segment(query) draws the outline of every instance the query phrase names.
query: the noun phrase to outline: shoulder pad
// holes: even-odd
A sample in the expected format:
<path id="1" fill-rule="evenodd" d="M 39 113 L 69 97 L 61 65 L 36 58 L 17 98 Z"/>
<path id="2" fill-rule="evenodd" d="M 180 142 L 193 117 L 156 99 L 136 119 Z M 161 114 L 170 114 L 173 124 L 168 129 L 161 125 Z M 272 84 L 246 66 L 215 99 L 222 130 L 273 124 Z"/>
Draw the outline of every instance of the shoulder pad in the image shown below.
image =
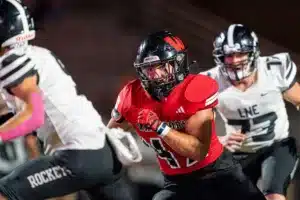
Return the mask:
<path id="1" fill-rule="evenodd" d="M 292 86 L 293 86 L 296 81 L 297 70 L 297 66 L 295 64 L 291 59 L 289 53 L 277 53 L 279 54 L 275 54 L 272 56 L 266 57 L 266 62 L 267 72 L 273 76 L 273 80 L 275 84 L 282 92 L 287 90 L 288 89 Z"/>
<path id="2" fill-rule="evenodd" d="M 131 81 L 126 84 L 118 95 L 117 104 L 116 104 L 118 109 L 121 114 L 125 115 L 125 113 L 129 111 L 131 109 L 132 105 L 132 103 L 136 97 L 135 95 L 140 89 L 142 87 L 139 80 L 137 79 Z"/>
<path id="3" fill-rule="evenodd" d="M 204 75 L 198 74 L 193 78 L 187 86 L 184 94 L 187 101 L 194 103 L 200 103 L 204 102 L 208 100 L 218 92 L 218 86 L 217 82 L 213 79 L 209 77 Z"/>
<path id="4" fill-rule="evenodd" d="M 282 61 L 283 61 L 290 57 L 289 53 L 287 52 L 281 52 L 283 53 L 279 53 L 269 56 L 269 58 L 278 59 Z"/>
<path id="5" fill-rule="evenodd" d="M 125 86 L 124 85 L 121 91 L 123 93 L 127 93 L 135 87 L 135 85 L 137 85 L 139 81 L 140 80 L 137 79 L 129 81 Z"/>
<path id="6" fill-rule="evenodd" d="M 198 74 L 200 74 L 211 77 L 211 78 L 216 79 L 219 75 L 219 69 L 220 71 L 219 66 L 217 66 L 215 67 L 210 69 L 206 71 L 201 72 Z"/>

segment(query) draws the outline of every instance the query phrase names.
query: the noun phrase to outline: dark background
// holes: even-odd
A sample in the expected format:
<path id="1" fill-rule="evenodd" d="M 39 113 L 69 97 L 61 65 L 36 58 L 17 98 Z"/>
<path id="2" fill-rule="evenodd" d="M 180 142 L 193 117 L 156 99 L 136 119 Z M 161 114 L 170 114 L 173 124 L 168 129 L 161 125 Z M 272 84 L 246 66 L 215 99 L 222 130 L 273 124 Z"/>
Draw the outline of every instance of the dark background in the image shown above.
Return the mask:
<path id="1" fill-rule="evenodd" d="M 245 24 L 255 30 L 260 39 L 262 54 L 266 55 L 284 51 L 290 52 L 296 64 L 300 65 L 300 47 L 299 43 L 300 29 L 299 23 L 300 15 L 296 1 L 265 1 L 213 0 L 174 0 L 170 1 L 164 0 L 112 0 L 108 1 L 90 0 L 81 1 L 77 0 L 23 0 L 32 10 L 36 19 L 38 30 L 34 44 L 46 47 L 55 52 L 62 60 L 77 83 L 79 91 L 87 95 L 106 121 L 110 118 L 110 110 L 114 103 L 119 90 L 126 82 L 136 76 L 132 65 L 138 44 L 143 37 L 150 32 L 165 29 L 169 30 L 179 35 L 189 46 L 190 60 L 198 60 L 199 68 L 194 68 L 193 72 L 211 68 L 213 64 L 211 55 L 213 38 L 220 31 L 224 29 L 231 23 L 240 23 Z M 289 115 L 293 135 L 299 136 L 299 113 L 288 104 Z M 218 128 L 222 131 L 222 124 L 220 120 Z M 295 194 L 300 187 L 296 186 Z"/>
<path id="2" fill-rule="evenodd" d="M 108 1 L 88 0 L 84 1 L 72 0 L 42 0 L 37 4 L 32 0 L 24 0 L 34 11 L 37 21 L 37 26 L 40 30 L 35 41 L 37 45 L 45 46 L 54 51 L 62 60 L 78 84 L 79 90 L 87 94 L 104 116 L 108 117 L 110 108 L 113 104 L 115 96 L 118 90 L 127 80 L 136 75 L 132 65 L 138 43 L 143 37 L 150 32 L 162 29 L 167 29 L 181 36 L 188 45 L 191 60 L 198 59 L 200 70 L 213 66 L 211 54 L 213 38 L 217 33 L 225 28 L 231 23 L 243 23 L 254 29 L 260 37 L 262 53 L 265 55 L 282 51 L 290 51 L 295 61 L 300 61 L 297 53 L 300 47 L 297 40 L 300 35 L 299 27 L 296 25 L 300 15 L 292 1 L 285 4 L 274 1 L 254 1 L 242 3 L 237 0 L 220 1 L 216 0 L 195 0 L 185 1 L 175 0 L 171 2 L 164 0 L 114 0 Z"/>

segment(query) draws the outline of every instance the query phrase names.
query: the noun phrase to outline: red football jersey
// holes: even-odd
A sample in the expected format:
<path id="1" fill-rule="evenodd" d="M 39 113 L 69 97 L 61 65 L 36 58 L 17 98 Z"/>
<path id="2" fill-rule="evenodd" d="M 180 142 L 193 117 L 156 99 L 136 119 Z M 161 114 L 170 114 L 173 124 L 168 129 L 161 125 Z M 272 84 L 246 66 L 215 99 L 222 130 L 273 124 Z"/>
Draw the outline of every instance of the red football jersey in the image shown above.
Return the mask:
<path id="1" fill-rule="evenodd" d="M 219 141 L 215 132 L 215 126 L 213 121 L 213 125 L 210 148 L 208 153 L 205 159 L 201 161 L 196 161 L 180 155 L 171 148 L 157 133 L 146 127 L 137 123 L 138 109 L 144 108 L 153 110 L 157 114 L 161 121 L 165 122 L 172 128 L 180 131 L 185 132 L 185 122 L 198 111 L 201 110 L 215 107 L 218 102 L 217 97 L 218 85 L 214 80 L 206 76 L 200 75 L 188 75 L 185 79 L 172 90 L 168 97 L 161 101 L 154 100 L 143 88 L 140 81 L 138 79 L 130 82 L 123 88 L 118 97 L 112 116 L 116 121 L 120 121 L 122 117 L 124 119 L 133 125 L 139 135 L 147 145 L 153 148 L 157 152 L 157 156 L 162 172 L 169 175 L 172 175 L 188 173 L 202 168 L 215 161 L 220 156 L 223 151 L 223 147 Z"/>

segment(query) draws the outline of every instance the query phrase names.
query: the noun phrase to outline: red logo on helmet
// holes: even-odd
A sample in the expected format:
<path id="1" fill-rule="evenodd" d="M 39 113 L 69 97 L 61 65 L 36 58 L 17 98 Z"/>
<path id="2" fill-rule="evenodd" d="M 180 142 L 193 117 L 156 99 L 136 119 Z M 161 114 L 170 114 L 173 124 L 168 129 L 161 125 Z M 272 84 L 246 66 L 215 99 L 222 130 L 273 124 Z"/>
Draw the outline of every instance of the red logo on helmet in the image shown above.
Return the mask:
<path id="1" fill-rule="evenodd" d="M 166 42 L 178 51 L 184 50 L 185 48 L 185 47 L 181 39 L 177 37 L 173 37 L 167 36 L 169 37 L 164 38 L 165 43 Z"/>
<path id="2" fill-rule="evenodd" d="M 16 37 L 16 41 L 19 42 L 25 41 L 33 38 L 34 37 L 34 33 L 29 33 L 31 34 L 21 35 Z"/>

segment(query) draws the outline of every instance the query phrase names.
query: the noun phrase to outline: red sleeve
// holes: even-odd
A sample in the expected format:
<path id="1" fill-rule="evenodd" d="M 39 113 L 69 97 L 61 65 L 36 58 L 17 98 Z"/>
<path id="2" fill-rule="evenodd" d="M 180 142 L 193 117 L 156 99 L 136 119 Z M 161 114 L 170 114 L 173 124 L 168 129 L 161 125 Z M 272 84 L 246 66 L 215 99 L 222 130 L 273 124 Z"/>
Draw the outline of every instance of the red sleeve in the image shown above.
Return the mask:
<path id="1" fill-rule="evenodd" d="M 111 113 L 111 116 L 116 122 L 121 123 L 124 119 L 124 115 L 125 115 L 124 111 L 126 106 L 127 103 L 128 105 L 129 94 L 130 88 L 129 90 L 129 85 L 126 85 L 121 91 L 118 96 L 114 107 Z"/>
<path id="2" fill-rule="evenodd" d="M 193 114 L 200 110 L 202 110 L 210 108 L 214 108 L 218 103 L 218 86 L 217 82 L 213 79 L 207 76 L 199 75 L 197 75 L 188 85 L 186 88 L 185 93 L 186 104 L 188 105 L 184 106 L 187 108 L 189 113 Z"/>

